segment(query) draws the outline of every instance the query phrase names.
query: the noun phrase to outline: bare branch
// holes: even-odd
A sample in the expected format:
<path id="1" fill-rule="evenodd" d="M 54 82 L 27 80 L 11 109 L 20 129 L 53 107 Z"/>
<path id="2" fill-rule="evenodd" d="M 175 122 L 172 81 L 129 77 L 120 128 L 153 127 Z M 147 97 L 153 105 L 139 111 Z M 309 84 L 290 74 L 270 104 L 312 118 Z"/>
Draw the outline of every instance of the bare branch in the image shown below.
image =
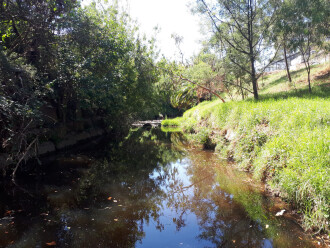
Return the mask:
<path id="1" fill-rule="evenodd" d="M 225 102 L 225 100 L 218 94 L 214 91 L 210 89 L 195 82 L 186 78 L 182 77 L 182 75 L 180 75 L 180 79 L 184 81 L 186 81 L 196 85 L 199 87 L 204 89 L 208 91 L 219 98 L 224 104 Z"/>
<path id="2" fill-rule="evenodd" d="M 29 145 L 26 149 L 25 151 L 17 163 L 14 170 L 12 174 L 12 181 L 16 182 L 15 181 L 15 177 L 17 170 L 18 169 L 20 164 L 25 158 L 28 153 L 32 147 L 32 145 L 36 143 L 38 139 L 39 138 L 35 138 Z"/>
<path id="3" fill-rule="evenodd" d="M 242 86 L 232 83 L 228 81 L 223 81 L 226 83 L 234 86 L 245 90 L 248 91 L 248 92 L 253 94 L 253 91 L 250 90 Z"/>
<path id="4" fill-rule="evenodd" d="M 263 67 L 265 68 L 263 68 L 261 73 L 258 75 L 257 74 L 257 78 L 258 80 L 268 67 L 269 65 L 273 63 L 279 50 L 280 46 L 278 46 L 273 57 L 266 66 Z"/>

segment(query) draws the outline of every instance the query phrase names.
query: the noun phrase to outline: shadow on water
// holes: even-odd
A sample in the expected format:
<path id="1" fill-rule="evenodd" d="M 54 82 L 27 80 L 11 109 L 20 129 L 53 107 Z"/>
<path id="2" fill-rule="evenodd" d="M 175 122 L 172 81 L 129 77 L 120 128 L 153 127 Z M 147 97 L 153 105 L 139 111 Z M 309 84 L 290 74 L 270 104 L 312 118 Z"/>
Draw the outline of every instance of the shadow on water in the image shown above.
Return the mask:
<path id="1" fill-rule="evenodd" d="M 236 171 L 221 161 L 211 152 L 197 150 L 188 146 L 180 133 L 165 133 L 157 129 L 145 130 L 139 129 L 131 131 L 123 141 L 117 144 L 107 144 L 79 155 L 60 157 L 37 171 L 17 180 L 33 194 L 34 198 L 6 182 L 2 182 L 0 210 L 0 247 L 179 247 L 313 247 L 299 227 L 287 215 L 276 217 L 275 213 L 285 207 L 282 202 L 277 202 L 263 195 L 263 185 L 255 183 L 247 174 Z"/>

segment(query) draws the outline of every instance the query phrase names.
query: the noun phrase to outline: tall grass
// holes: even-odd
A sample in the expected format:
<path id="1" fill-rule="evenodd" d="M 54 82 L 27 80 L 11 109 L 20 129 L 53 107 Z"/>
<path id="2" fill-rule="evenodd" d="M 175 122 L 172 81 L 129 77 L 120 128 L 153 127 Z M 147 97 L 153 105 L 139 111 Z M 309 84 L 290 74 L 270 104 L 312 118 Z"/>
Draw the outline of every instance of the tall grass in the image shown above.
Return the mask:
<path id="1" fill-rule="evenodd" d="M 304 92 L 294 92 L 296 93 L 279 95 L 275 98 L 269 95 L 264 96 L 261 101 L 256 102 L 252 100 L 236 102 L 230 102 L 223 104 L 218 101 L 203 103 L 185 112 L 183 117 L 174 120 L 188 135 L 191 140 L 202 143 L 211 140 L 216 146 L 216 151 L 223 157 L 234 159 L 240 168 L 251 171 L 257 179 L 267 180 L 272 187 L 280 190 L 281 196 L 294 204 L 304 215 L 304 223 L 306 228 L 315 228 L 329 231 L 330 206 L 330 98 L 323 95 L 304 95 Z M 171 120 L 167 120 L 167 124 L 170 125 Z"/>

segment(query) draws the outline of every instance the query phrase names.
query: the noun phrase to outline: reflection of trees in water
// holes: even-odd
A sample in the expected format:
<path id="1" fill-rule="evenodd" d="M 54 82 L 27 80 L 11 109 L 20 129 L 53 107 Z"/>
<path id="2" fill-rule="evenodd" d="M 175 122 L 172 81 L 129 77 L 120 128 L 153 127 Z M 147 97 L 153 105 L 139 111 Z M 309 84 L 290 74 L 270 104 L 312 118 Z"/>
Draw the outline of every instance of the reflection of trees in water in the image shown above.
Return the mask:
<path id="1" fill-rule="evenodd" d="M 186 226 L 186 218 L 192 211 L 197 217 L 201 232 L 198 238 L 211 241 L 216 247 L 262 247 L 269 237 L 275 237 L 276 233 L 282 234 L 279 229 L 277 221 L 270 218 L 266 211 L 263 197 L 244 182 L 244 175 L 235 173 L 231 168 L 215 166 L 218 162 L 212 153 L 186 149 L 186 144 L 180 133 L 165 134 L 156 129 L 146 130 L 139 129 L 129 134 L 125 140 L 116 145 L 110 145 L 104 150 L 97 152 L 105 155 L 89 167 L 79 172 L 74 171 L 65 176 L 65 185 L 58 189 L 58 193 L 51 194 L 54 190 L 52 183 L 37 184 L 41 191 L 48 195 L 44 198 L 40 199 L 33 216 L 37 216 L 33 222 L 28 217 L 28 222 L 18 231 L 17 239 L 25 232 L 18 243 L 18 247 L 31 247 L 42 246 L 47 242 L 55 240 L 59 247 L 134 247 L 136 243 L 141 241 L 145 234 L 143 228 L 145 223 L 153 223 L 157 229 L 164 230 L 164 225 L 160 220 L 164 202 L 178 214 L 172 220 L 178 231 Z M 187 173 L 190 177 L 189 185 L 179 177 L 178 167 L 172 164 L 183 157 L 183 151 L 188 152 L 189 162 Z M 286 240 L 280 241 L 276 238 L 273 243 L 280 247 L 286 247 Z M 40 213 L 48 212 L 48 216 L 39 217 Z M 62 183 L 62 174 L 58 174 L 58 179 Z M 25 245 L 24 240 L 28 240 L 29 246 Z M 269 225 L 268 229 L 264 230 L 265 224 Z M 76 181 L 75 185 L 71 184 L 72 180 Z M 22 199 L 27 202 L 27 196 Z"/>
<path id="2" fill-rule="evenodd" d="M 170 137 L 171 143 L 174 148 L 182 151 L 186 150 L 186 149 L 189 145 L 189 144 L 185 138 L 183 133 L 179 132 L 172 132 L 174 133 L 170 133 Z"/>
<path id="3" fill-rule="evenodd" d="M 281 231 L 281 224 L 290 225 L 290 223 L 282 219 L 272 217 L 268 210 L 271 204 L 258 190 L 256 186 L 246 182 L 250 178 L 244 173 L 238 172 L 231 168 L 226 166 L 219 166 L 219 162 L 213 154 L 209 152 L 203 152 L 196 150 L 191 150 L 188 154 L 190 162 L 187 172 L 190 176 L 190 185 L 184 185 L 178 180 L 173 182 L 168 191 L 169 203 L 170 207 L 175 208 L 181 218 L 188 210 L 197 216 L 201 232 L 198 238 L 210 241 L 218 247 L 257 247 L 272 246 L 283 247 L 308 246 L 307 242 L 299 244 L 297 239 L 292 238 L 297 230 L 297 226 L 293 226 L 292 233 L 287 233 L 287 228 Z M 185 218 L 180 219 L 180 223 L 177 228 L 184 226 Z"/>
<path id="4" fill-rule="evenodd" d="M 145 222 L 153 222 L 158 230 L 163 230 L 164 226 L 159 220 L 162 203 L 165 197 L 165 193 L 161 188 L 164 184 L 164 179 L 169 177 L 166 170 L 160 170 L 168 164 L 182 157 L 182 153 L 176 150 L 172 150 L 168 141 L 170 136 L 155 129 L 147 130 L 139 129 L 129 134 L 125 140 L 118 144 L 109 144 L 104 151 L 102 149 L 94 152 L 100 155 L 100 159 L 85 169 L 71 168 L 51 175 L 51 180 L 38 182 L 39 194 L 45 193 L 47 195 L 36 200 L 25 196 L 22 200 L 34 203 L 33 222 L 30 217 L 22 220 L 29 223 L 20 223 L 17 219 L 17 229 L 14 237 L 9 234 L 10 240 L 15 240 L 19 247 L 27 247 L 44 246 L 46 242 L 56 241 L 58 247 L 132 247 L 144 237 L 143 227 Z M 162 172 L 162 176 L 153 178 L 149 176 L 157 168 Z M 15 208 L 8 200 L 5 207 L 2 203 L 0 208 L 13 209 Z M 0 246 L 6 244 L 0 240 Z"/>
<path id="5" fill-rule="evenodd" d="M 108 247 L 132 247 L 144 237 L 144 232 L 143 227 L 145 222 L 148 223 L 153 222 L 158 230 L 164 230 L 164 226 L 160 221 L 161 207 L 166 195 L 161 188 L 170 176 L 171 171 L 166 169 L 166 165 L 175 161 L 183 155 L 179 152 L 171 149 L 170 144 L 165 142 L 169 138 L 163 133 L 158 133 L 157 129 L 146 130 L 141 129 L 130 133 L 128 137 L 117 147 L 110 149 L 108 160 L 98 161 L 80 181 L 77 202 L 79 209 L 89 207 L 94 208 L 89 217 L 95 220 L 88 223 L 87 232 L 86 228 L 80 232 L 76 232 L 72 238 L 73 247 L 77 247 L 88 242 Z M 157 167 L 160 173 L 157 177 L 149 177 Z M 113 197 L 110 201 L 106 200 L 109 196 Z M 114 204 L 113 199 L 119 201 Z M 96 234 L 91 230 L 97 230 Z M 81 222 L 80 218 L 77 222 Z"/>

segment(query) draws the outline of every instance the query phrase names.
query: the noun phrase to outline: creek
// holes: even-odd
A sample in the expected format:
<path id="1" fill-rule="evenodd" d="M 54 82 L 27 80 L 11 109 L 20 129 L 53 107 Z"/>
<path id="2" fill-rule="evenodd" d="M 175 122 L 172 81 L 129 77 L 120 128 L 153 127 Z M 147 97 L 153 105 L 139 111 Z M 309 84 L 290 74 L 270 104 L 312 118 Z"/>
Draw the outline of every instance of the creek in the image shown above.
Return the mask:
<path id="1" fill-rule="evenodd" d="M 256 181 L 248 174 L 237 170 L 225 161 L 221 160 L 212 152 L 189 146 L 180 133 L 165 133 L 155 127 L 149 130 L 140 128 L 132 130 L 125 139 L 115 144 L 106 141 L 101 144 L 91 144 L 92 148 L 59 154 L 55 158 L 41 164 L 35 163 L 35 169 L 27 174 L 21 172 L 17 178 L 18 187 L 5 180 L 1 181 L 0 198 L 0 247 L 71 247 L 75 248 L 86 247 L 158 247 L 314 247 L 313 243 L 296 222 L 294 216 L 290 215 L 289 207 L 277 197 L 266 196 L 265 185 Z"/>

